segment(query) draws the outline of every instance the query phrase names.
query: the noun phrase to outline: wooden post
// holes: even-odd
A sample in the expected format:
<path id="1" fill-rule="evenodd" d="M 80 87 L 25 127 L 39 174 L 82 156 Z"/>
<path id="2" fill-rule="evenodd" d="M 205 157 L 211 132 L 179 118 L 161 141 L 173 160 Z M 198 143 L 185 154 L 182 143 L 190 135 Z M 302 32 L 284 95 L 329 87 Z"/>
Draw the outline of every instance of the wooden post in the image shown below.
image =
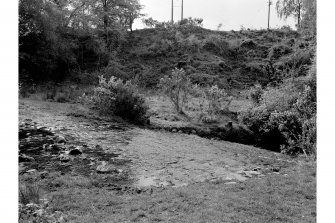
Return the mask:
<path id="1" fill-rule="evenodd" d="M 183 19 L 183 11 L 184 7 L 183 0 L 182 0 L 181 9 L 181 22 Z"/>
<path id="2" fill-rule="evenodd" d="M 270 27 L 270 12 L 271 0 L 269 0 L 268 3 L 269 3 L 268 8 L 268 28 L 267 28 L 269 31 Z"/>

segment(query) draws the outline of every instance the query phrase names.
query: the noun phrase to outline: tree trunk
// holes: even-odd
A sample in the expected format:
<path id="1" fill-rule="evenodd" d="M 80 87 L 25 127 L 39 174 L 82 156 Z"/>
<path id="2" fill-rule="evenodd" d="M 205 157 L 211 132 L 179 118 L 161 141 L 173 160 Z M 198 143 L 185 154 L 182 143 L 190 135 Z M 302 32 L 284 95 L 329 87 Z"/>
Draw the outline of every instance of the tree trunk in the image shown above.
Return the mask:
<path id="1" fill-rule="evenodd" d="M 301 4 L 302 4 L 299 0 L 298 5 L 297 11 L 298 15 L 297 16 L 298 22 L 297 27 L 299 31 L 301 24 L 300 26 L 301 20 Z"/>

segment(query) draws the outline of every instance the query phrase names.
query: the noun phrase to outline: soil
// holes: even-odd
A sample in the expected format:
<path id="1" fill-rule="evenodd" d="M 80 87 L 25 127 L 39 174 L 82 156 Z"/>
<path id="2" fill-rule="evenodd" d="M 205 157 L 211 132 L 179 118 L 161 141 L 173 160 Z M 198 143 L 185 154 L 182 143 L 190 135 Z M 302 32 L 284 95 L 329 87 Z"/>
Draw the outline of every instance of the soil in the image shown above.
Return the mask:
<path id="1" fill-rule="evenodd" d="M 116 118 L 109 118 L 101 116 L 81 105 L 30 100 L 25 99 L 19 101 L 19 170 L 20 192 L 27 197 L 20 196 L 19 215 L 19 222 L 78 222 L 82 223 L 101 222 L 258 222 L 316 222 L 316 180 L 315 163 L 292 158 L 284 155 L 250 146 L 219 140 L 203 138 L 195 134 L 191 134 L 133 126 Z M 32 200 L 42 200 L 39 204 L 28 203 Z M 28 201 L 23 202 L 22 197 Z"/>
<path id="2" fill-rule="evenodd" d="M 136 127 L 123 122 L 117 122 L 99 117 L 92 112 L 78 105 L 65 104 L 27 100 L 21 100 L 20 105 L 20 153 L 33 157 L 34 161 L 21 163 L 21 173 L 33 169 L 40 171 L 58 171 L 64 174 L 76 174 L 87 176 L 94 174 L 99 174 L 98 166 L 114 167 L 115 171 L 104 171 L 104 186 L 126 185 L 137 188 L 158 187 L 164 187 L 169 186 L 178 187 L 200 182 L 208 181 L 212 182 L 219 181 L 228 183 L 244 181 L 248 178 L 261 177 L 273 170 L 290 164 L 289 158 L 279 154 L 244 145 L 224 141 L 212 140 L 200 137 L 196 135 L 176 132 L 169 132 L 162 130 L 155 130 Z M 77 156 L 69 155 L 70 150 L 77 147 L 82 150 L 82 154 Z M 57 138 L 66 139 L 64 143 L 55 143 Z"/>

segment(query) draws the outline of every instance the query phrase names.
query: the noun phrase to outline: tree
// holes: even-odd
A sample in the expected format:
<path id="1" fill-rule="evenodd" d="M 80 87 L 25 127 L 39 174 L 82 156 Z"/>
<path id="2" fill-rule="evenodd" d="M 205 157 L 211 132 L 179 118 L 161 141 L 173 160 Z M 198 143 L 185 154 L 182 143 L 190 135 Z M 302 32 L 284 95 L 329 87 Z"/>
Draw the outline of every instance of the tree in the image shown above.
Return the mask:
<path id="1" fill-rule="evenodd" d="M 304 0 L 303 4 L 304 10 L 302 21 L 301 25 L 303 30 L 310 34 L 314 35 L 315 37 L 316 33 L 316 18 L 317 14 L 316 5 L 316 0 Z"/>
<path id="2" fill-rule="evenodd" d="M 142 19 L 142 23 L 146 26 L 151 28 L 156 27 L 159 23 L 160 25 L 160 22 L 156 20 L 155 20 L 151 17 L 149 18 L 144 18 Z"/>
<path id="3" fill-rule="evenodd" d="M 303 0 L 278 0 L 276 4 L 276 9 L 278 13 L 280 18 L 284 18 L 285 19 L 293 15 L 297 20 L 297 28 L 300 29 L 301 23 L 301 19 L 303 7 Z"/>
<path id="4" fill-rule="evenodd" d="M 141 14 L 140 11 L 143 7 L 143 6 L 139 4 L 138 0 L 129 0 L 124 2 L 126 3 L 122 14 L 123 18 L 124 16 L 125 26 L 128 27 L 132 32 L 132 26 L 134 22 L 134 20 L 143 16 L 145 15 L 143 14 Z"/>
<path id="5" fill-rule="evenodd" d="M 191 89 L 191 82 L 189 78 L 186 75 L 185 71 L 181 68 L 182 69 L 175 68 L 172 72 L 171 76 L 166 76 L 160 80 L 160 86 L 165 94 L 168 96 L 174 105 L 176 110 L 179 114 L 185 114 L 183 110 L 183 106 L 187 99 L 188 94 Z"/>

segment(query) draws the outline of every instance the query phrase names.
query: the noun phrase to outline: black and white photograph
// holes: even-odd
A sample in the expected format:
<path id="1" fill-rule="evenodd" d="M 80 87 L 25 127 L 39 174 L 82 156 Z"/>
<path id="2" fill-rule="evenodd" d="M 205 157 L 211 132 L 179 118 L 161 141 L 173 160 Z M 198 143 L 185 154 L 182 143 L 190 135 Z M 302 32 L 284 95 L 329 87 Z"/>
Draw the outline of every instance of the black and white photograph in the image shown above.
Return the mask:
<path id="1" fill-rule="evenodd" d="M 155 222 L 188 223 L 300 223 L 317 222 L 317 126 L 317 89 L 317 42 L 317 0 L 53 0 L 19 0 L 14 3 L 17 13 L 13 26 L 18 35 L 11 37 L 17 45 L 17 65 L 14 92 L 15 101 L 14 122 L 9 124 L 15 129 L 13 146 L 10 147 L 15 156 L 13 173 L 9 174 L 17 179 L 15 184 L 8 185 L 13 191 L 16 217 L 3 222 L 38 223 L 63 223 L 67 222 L 88 223 Z M 2 77 L 1 83 L 6 83 L 6 77 Z"/>

